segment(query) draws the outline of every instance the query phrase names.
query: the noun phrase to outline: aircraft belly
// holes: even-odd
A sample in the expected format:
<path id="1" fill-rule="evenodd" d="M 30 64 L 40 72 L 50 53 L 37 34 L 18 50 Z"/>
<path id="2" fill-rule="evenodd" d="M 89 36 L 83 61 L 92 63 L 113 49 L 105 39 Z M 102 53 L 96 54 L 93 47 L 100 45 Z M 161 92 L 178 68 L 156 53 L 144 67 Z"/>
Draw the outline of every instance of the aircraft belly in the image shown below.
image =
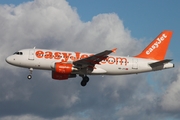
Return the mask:
<path id="1" fill-rule="evenodd" d="M 50 60 L 42 60 L 44 61 L 40 60 L 42 61 L 39 60 L 35 62 L 36 69 L 40 69 L 49 70 L 53 69 L 51 67 L 52 61 Z"/>
<path id="2" fill-rule="evenodd" d="M 104 74 L 109 75 L 116 75 L 129 74 L 127 73 L 132 72 L 129 67 L 131 66 L 114 65 L 103 65 L 98 67 L 106 71 L 106 73 Z"/>
<path id="3" fill-rule="evenodd" d="M 27 68 L 41 69 L 47 70 L 51 70 L 51 66 L 49 65 L 51 65 L 51 61 L 45 60 L 39 60 L 35 59 L 33 60 L 29 60 L 25 62 L 22 61 L 20 65 L 19 66 Z"/>
<path id="4" fill-rule="evenodd" d="M 107 73 L 107 71 L 101 68 L 97 67 L 95 67 L 95 68 L 92 72 L 92 74 L 103 74 Z"/>
<path id="5" fill-rule="evenodd" d="M 138 68 L 134 68 L 133 66 L 134 65 L 130 63 L 127 65 L 97 65 L 97 67 L 102 69 L 107 72 L 103 74 L 110 75 L 122 75 L 131 74 L 135 74 L 143 72 L 147 72 L 153 70 L 146 64 L 148 63 L 146 63 L 139 65 L 138 64 Z"/>

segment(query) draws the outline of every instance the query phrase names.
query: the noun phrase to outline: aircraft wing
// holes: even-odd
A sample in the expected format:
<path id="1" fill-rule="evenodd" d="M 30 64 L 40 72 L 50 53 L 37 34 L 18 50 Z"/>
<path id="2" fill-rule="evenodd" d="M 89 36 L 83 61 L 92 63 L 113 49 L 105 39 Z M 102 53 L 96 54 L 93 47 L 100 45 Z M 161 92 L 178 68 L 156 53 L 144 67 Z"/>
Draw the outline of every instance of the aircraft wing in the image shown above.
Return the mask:
<path id="1" fill-rule="evenodd" d="M 117 48 L 110 50 L 106 50 L 102 52 L 96 54 L 83 59 L 78 60 L 73 62 L 75 68 L 81 69 L 86 68 L 92 68 L 96 65 L 94 64 L 99 64 L 99 62 L 100 62 L 108 57 L 109 54 L 116 51 Z"/>

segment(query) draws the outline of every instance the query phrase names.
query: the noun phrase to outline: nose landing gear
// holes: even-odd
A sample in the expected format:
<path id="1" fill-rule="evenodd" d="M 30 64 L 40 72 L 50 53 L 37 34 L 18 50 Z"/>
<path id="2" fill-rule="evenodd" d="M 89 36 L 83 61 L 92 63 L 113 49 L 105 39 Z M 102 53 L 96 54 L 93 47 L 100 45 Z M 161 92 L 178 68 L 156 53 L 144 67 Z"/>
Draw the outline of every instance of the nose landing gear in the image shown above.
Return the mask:
<path id="1" fill-rule="evenodd" d="M 32 77 L 32 75 L 28 75 L 27 78 L 30 80 Z"/>
<path id="2" fill-rule="evenodd" d="M 33 68 L 28 69 L 30 70 L 30 74 L 26 77 L 30 80 L 32 77 Z"/>

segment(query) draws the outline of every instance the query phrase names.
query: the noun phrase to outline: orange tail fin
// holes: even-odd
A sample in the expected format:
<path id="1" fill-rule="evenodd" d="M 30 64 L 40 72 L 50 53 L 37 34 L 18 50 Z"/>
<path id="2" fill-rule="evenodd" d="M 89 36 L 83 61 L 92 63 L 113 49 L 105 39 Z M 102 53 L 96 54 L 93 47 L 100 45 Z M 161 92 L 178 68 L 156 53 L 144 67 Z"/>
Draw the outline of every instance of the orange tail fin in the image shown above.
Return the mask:
<path id="1" fill-rule="evenodd" d="M 143 58 L 157 60 L 164 60 L 164 58 L 166 54 L 167 48 L 168 50 L 168 46 L 170 42 L 173 32 L 168 30 L 166 30 L 161 33 L 148 45 L 139 55 L 138 55 L 134 57 Z"/>

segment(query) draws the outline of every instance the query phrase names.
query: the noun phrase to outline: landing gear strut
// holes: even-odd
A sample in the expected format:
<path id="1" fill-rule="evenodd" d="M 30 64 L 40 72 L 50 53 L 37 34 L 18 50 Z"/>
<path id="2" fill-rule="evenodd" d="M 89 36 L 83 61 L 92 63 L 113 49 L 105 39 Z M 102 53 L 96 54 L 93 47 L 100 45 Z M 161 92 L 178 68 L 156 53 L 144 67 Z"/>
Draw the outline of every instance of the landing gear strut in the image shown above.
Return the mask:
<path id="1" fill-rule="evenodd" d="M 81 82 L 81 86 L 84 86 L 82 87 L 86 86 L 86 85 L 89 81 L 89 77 L 85 76 L 82 76 L 82 78 L 83 78 Z"/>
<path id="2" fill-rule="evenodd" d="M 30 74 L 26 77 L 30 80 L 32 78 L 32 74 L 33 68 L 28 69 L 30 70 Z"/>

